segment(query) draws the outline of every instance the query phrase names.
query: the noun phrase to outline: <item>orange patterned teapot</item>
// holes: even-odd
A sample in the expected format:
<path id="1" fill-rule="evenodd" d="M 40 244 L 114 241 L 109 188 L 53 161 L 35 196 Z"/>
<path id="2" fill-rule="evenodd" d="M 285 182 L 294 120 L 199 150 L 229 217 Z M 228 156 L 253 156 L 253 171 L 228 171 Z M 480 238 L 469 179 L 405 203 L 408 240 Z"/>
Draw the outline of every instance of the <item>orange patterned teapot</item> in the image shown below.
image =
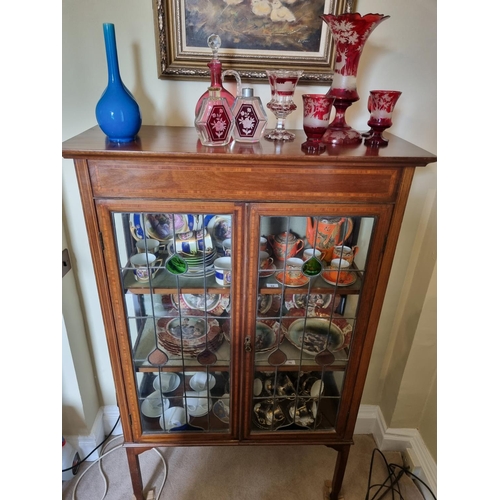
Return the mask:
<path id="1" fill-rule="evenodd" d="M 282 261 L 288 258 L 293 257 L 299 253 L 304 247 L 304 241 L 291 232 L 283 232 L 276 235 L 268 235 L 268 241 L 273 251 L 275 259 Z"/>
<path id="2" fill-rule="evenodd" d="M 323 260 L 328 263 L 332 260 L 333 256 L 334 247 L 342 245 L 348 238 L 351 234 L 353 229 L 353 219 L 344 217 L 308 217 L 307 222 L 306 237 L 311 246 L 321 251 Z"/>

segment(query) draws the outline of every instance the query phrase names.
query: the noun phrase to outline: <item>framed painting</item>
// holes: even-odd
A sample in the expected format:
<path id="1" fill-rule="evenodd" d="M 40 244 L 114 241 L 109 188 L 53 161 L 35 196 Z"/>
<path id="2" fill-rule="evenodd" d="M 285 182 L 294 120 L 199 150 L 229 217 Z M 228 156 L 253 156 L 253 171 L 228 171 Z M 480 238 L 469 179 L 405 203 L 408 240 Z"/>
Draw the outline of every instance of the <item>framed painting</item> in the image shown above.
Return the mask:
<path id="1" fill-rule="evenodd" d="M 330 81 L 333 75 L 334 57 L 334 45 L 330 30 L 320 15 L 326 13 L 340 14 L 352 9 L 352 0 L 153 0 L 159 78 L 206 79 L 209 74 L 207 65 L 213 54 L 206 41 L 211 34 L 218 34 L 222 42 L 218 54 L 224 68 L 238 71 L 242 78 L 256 81 L 267 78 L 264 69 L 300 69 L 304 71 L 300 81 L 313 83 Z"/>

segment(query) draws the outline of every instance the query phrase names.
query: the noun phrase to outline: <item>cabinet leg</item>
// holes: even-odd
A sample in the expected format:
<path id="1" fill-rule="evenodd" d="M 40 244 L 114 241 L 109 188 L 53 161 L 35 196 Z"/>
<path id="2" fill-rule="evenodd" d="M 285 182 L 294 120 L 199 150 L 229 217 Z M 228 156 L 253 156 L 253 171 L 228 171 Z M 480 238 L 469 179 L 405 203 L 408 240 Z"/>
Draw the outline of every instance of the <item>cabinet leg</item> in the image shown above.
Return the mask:
<path id="1" fill-rule="evenodd" d="M 339 495 L 341 488 L 345 472 L 351 445 L 332 445 L 331 447 L 336 450 L 338 454 L 337 456 L 334 473 L 332 481 L 332 489 L 330 495 L 330 500 L 338 500 Z"/>
<path id="2" fill-rule="evenodd" d="M 144 450 L 140 448 L 136 448 L 128 447 L 126 449 L 129 468 L 130 476 L 132 484 L 134 499 L 137 500 L 144 500 L 143 493 L 143 487 L 142 478 L 139 461 L 139 454 L 143 452 Z"/>

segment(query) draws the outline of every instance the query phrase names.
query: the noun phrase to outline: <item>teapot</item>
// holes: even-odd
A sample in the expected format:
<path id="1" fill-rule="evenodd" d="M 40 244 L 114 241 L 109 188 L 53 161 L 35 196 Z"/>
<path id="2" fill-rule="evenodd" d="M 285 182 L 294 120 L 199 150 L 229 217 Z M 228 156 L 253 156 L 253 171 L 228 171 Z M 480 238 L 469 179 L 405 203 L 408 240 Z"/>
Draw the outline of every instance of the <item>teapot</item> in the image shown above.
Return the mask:
<path id="1" fill-rule="evenodd" d="M 353 229 L 353 219 L 344 217 L 307 217 L 306 237 L 311 246 L 321 251 L 323 260 L 328 263 L 333 259 L 334 246 L 339 246 L 343 244 L 351 234 Z"/>
<path id="2" fill-rule="evenodd" d="M 268 235 L 268 241 L 273 251 L 275 259 L 283 261 L 298 254 L 304 247 L 304 241 L 291 232 L 283 232 L 276 235 Z"/>

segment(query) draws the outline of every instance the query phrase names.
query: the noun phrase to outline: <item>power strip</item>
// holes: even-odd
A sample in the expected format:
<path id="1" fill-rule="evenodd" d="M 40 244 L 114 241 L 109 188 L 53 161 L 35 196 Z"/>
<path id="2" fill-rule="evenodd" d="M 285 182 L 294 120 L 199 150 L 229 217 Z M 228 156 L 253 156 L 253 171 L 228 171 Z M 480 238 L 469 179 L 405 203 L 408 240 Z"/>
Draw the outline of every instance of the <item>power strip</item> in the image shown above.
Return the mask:
<path id="1" fill-rule="evenodd" d="M 421 476 L 422 470 L 420 463 L 414 451 L 410 448 L 406 448 L 402 453 L 402 457 L 404 466 L 408 468 L 410 472 L 419 477 Z"/>

